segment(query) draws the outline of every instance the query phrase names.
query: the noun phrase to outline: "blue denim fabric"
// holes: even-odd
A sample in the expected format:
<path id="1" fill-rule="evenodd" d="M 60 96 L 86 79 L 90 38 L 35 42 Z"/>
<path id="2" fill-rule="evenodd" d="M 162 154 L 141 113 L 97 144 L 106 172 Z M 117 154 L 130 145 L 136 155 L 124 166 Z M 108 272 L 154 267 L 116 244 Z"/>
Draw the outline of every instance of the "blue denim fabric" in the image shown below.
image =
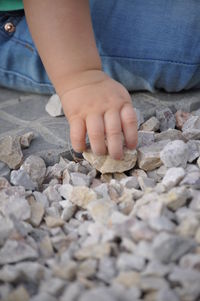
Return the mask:
<path id="1" fill-rule="evenodd" d="M 151 0 L 147 1 L 143 0 L 100 0 L 90 0 L 91 13 L 97 46 L 101 57 L 104 71 L 112 77 L 120 82 L 129 90 L 146 90 L 153 91 L 156 89 L 163 89 L 169 92 L 176 92 L 193 88 L 200 88 L 200 2 L 196 0 Z M 18 16 L 0 14 L 0 84 L 11 88 L 42 93 L 53 93 L 54 91 L 42 64 L 28 30 L 24 15 Z M 9 21 L 16 23 L 16 31 L 12 34 L 8 34 L 4 29 L 4 24 Z"/>

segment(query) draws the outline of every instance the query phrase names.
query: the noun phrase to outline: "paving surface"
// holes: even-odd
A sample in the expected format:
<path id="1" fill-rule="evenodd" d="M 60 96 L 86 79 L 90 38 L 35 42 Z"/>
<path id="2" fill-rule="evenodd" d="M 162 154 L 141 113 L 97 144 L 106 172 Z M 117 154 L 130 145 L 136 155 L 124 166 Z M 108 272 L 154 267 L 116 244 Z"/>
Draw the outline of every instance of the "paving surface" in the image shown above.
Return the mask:
<path id="1" fill-rule="evenodd" d="M 69 125 L 65 117 L 60 117 L 52 118 L 45 110 L 45 106 L 50 96 L 44 96 L 33 94 L 27 94 L 0 88 L 0 138 L 1 138 L 7 135 L 17 135 L 28 132 L 30 130 L 34 132 L 36 137 L 32 142 L 30 147 L 23 151 L 25 159 L 29 154 L 36 154 L 40 156 L 45 160 L 47 164 L 53 164 L 58 161 L 60 153 L 61 154 L 70 158 L 70 154 Z M 134 107 L 140 110 L 144 115 L 145 119 L 154 115 L 156 108 L 163 106 L 167 106 L 174 112 L 178 109 L 182 109 L 189 112 L 200 108 L 200 91 L 191 91 L 188 92 L 172 94 L 160 92 L 154 94 L 143 92 L 138 93 L 133 93 L 132 96 Z"/>

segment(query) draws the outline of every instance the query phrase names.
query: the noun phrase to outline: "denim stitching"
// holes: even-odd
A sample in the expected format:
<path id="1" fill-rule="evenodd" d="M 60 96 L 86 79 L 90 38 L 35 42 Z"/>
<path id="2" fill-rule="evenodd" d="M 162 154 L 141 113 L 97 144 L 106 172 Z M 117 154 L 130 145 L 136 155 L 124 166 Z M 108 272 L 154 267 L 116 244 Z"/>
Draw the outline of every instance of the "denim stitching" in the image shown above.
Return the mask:
<path id="1" fill-rule="evenodd" d="M 150 61 L 154 62 L 157 61 L 163 63 L 169 63 L 174 64 L 185 65 L 189 67 L 200 65 L 200 63 L 189 63 L 178 61 L 168 60 L 160 59 L 146 58 L 142 58 L 126 57 L 117 56 L 107 55 L 101 55 L 100 53 L 100 55 L 103 59 L 104 57 L 106 58 L 121 59 L 137 61 Z"/>
<path id="2" fill-rule="evenodd" d="M 18 78 L 21 79 L 26 80 L 31 82 L 29 83 L 36 85 L 50 87 L 50 89 L 53 85 L 46 83 L 41 83 L 36 81 L 32 79 L 27 76 L 21 74 L 13 71 L 8 71 L 2 68 L 0 68 L 0 73 L 11 75 L 20 77 Z"/>

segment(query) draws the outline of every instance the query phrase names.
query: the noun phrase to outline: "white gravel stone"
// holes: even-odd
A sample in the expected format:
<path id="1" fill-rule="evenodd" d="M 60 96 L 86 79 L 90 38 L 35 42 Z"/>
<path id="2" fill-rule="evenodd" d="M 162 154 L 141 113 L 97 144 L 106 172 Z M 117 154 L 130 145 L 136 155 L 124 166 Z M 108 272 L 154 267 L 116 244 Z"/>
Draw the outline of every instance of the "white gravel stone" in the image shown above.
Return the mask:
<path id="1" fill-rule="evenodd" d="M 180 140 L 175 140 L 173 141 L 168 143 L 163 149 L 160 154 L 160 156 L 161 160 L 166 167 L 181 167 L 185 168 L 189 157 L 189 152 L 187 144 Z"/>
<path id="2" fill-rule="evenodd" d="M 64 112 L 63 111 L 61 102 L 59 96 L 57 94 L 53 94 L 50 98 L 48 102 L 45 107 L 45 109 L 49 115 L 53 117 L 64 116 Z"/>
<path id="3" fill-rule="evenodd" d="M 32 190 L 36 189 L 37 185 L 33 182 L 28 173 L 24 170 L 13 170 L 11 173 L 10 178 L 10 182 L 14 185 L 19 186 L 17 185 L 22 186 L 26 189 L 28 190 Z"/>
<path id="4" fill-rule="evenodd" d="M 168 169 L 162 181 L 162 184 L 166 186 L 169 189 L 177 185 L 184 177 L 186 172 L 185 171 L 182 167 L 172 167 Z"/>
<path id="5" fill-rule="evenodd" d="M 43 183 L 45 176 L 46 170 L 46 166 L 44 160 L 40 157 L 33 155 L 31 155 L 26 159 L 20 168 L 21 170 L 25 170 L 29 175 L 32 181 L 37 184 L 40 185 Z"/>

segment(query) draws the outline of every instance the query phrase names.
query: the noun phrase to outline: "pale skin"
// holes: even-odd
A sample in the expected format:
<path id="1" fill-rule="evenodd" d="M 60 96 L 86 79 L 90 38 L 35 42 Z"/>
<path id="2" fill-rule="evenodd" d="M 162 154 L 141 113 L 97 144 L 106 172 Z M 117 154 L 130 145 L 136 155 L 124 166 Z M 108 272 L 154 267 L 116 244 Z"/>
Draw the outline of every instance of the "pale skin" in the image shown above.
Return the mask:
<path id="1" fill-rule="evenodd" d="M 64 112 L 70 124 L 70 135 L 72 146 L 76 152 L 81 152 L 86 149 L 85 141 L 86 134 L 87 132 L 92 150 L 96 155 L 103 155 L 107 153 L 115 159 L 123 159 L 123 147 L 124 143 L 130 149 L 134 149 L 137 144 L 137 120 L 128 91 L 118 82 L 111 78 L 102 71 L 101 61 L 96 45 L 91 20 L 88 0 L 24 0 L 24 8 L 29 28 L 41 58 L 49 76 L 61 100 Z"/>

